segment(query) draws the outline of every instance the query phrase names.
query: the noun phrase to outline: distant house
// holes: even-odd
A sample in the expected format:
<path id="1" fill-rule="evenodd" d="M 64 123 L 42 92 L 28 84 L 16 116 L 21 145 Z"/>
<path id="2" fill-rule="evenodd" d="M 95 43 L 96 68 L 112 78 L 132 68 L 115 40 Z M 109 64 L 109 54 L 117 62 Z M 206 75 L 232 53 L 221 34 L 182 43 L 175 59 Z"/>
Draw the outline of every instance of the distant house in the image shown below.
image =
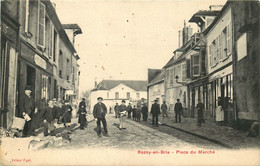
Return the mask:
<path id="1" fill-rule="evenodd" d="M 162 71 L 154 77 L 148 84 L 148 109 L 151 110 L 151 105 L 153 104 L 154 100 L 158 100 L 158 103 L 161 104 L 165 99 L 165 81 L 164 83 L 165 77 L 165 72 L 164 70 L 160 70 Z M 149 73 L 149 70 L 148 71 Z"/>
<path id="2" fill-rule="evenodd" d="M 101 96 L 104 100 L 102 101 L 106 104 L 107 108 L 111 107 L 113 108 L 116 103 L 121 104 L 121 100 L 125 100 L 128 105 L 129 101 L 131 103 L 136 104 L 139 102 L 146 102 L 147 96 L 147 81 L 124 80 L 123 80 L 103 80 L 92 90 L 91 91 L 91 99 L 90 103 L 91 105 L 91 109 L 92 111 L 94 105 L 97 103 L 97 98 Z"/>

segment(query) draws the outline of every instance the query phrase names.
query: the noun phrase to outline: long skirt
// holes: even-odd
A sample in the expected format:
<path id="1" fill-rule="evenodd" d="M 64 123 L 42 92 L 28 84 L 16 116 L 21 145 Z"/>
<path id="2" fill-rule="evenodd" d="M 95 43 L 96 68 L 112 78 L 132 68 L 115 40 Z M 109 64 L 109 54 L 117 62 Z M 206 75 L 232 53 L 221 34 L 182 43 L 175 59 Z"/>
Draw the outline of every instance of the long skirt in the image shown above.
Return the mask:
<path id="1" fill-rule="evenodd" d="M 220 122 L 218 121 L 224 121 L 224 109 L 223 111 L 222 106 L 218 106 L 216 109 L 216 121 Z"/>

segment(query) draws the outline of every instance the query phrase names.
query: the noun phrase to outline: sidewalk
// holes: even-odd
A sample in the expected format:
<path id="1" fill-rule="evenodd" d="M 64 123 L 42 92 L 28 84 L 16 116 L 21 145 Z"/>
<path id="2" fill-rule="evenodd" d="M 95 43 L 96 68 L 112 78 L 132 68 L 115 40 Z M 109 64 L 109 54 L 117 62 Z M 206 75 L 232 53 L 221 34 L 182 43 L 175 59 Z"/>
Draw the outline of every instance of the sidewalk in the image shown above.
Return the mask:
<path id="1" fill-rule="evenodd" d="M 260 142 L 259 138 L 257 138 L 247 137 L 248 132 L 246 132 L 234 129 L 232 127 L 224 126 L 220 126 L 213 122 L 207 121 L 207 119 L 205 123 L 200 126 L 197 125 L 197 118 L 183 118 L 182 116 L 182 120 L 181 123 L 175 123 L 175 113 L 173 112 L 168 112 L 168 119 L 167 117 L 163 118 L 161 114 L 159 117 L 159 122 L 161 122 L 163 126 L 164 125 L 169 126 L 181 131 L 203 138 L 221 145 L 227 148 L 235 149 L 240 148 L 258 148 L 260 144 Z M 149 116 L 150 120 L 153 117 Z"/>
<path id="2" fill-rule="evenodd" d="M 18 150 L 29 150 L 31 151 L 43 149 L 47 147 L 51 146 L 55 144 L 59 144 L 60 145 L 69 143 L 71 139 L 70 136 L 71 132 L 75 131 L 75 130 L 79 129 L 78 118 L 74 117 L 72 120 L 71 125 L 72 127 L 70 131 L 65 128 L 63 124 L 55 124 L 56 128 L 54 132 L 57 136 L 44 136 L 42 127 L 36 130 L 37 136 L 32 136 L 24 138 L 11 137 L 7 136 L 0 138 L 0 145 L 2 149 L 3 147 L 6 151 L 10 150 L 10 145 L 12 145 L 12 149 Z M 87 118 L 88 123 L 94 121 L 93 115 L 88 113 Z"/>

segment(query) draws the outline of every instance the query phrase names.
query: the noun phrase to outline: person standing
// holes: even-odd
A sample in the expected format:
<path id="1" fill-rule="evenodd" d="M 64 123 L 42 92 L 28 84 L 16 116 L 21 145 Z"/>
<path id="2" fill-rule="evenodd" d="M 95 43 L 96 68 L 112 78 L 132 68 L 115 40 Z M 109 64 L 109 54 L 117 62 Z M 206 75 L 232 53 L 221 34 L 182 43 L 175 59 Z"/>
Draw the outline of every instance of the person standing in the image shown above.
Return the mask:
<path id="1" fill-rule="evenodd" d="M 50 135 L 53 136 L 55 136 L 54 132 L 55 128 L 54 123 L 55 123 L 55 119 L 59 118 L 59 114 L 58 113 L 54 108 L 54 104 L 52 100 L 49 100 L 48 105 L 48 107 L 44 109 L 43 110 L 44 129 L 44 136 L 48 136 L 48 131 L 50 131 Z"/>
<path id="2" fill-rule="evenodd" d="M 143 121 L 147 121 L 148 115 L 148 108 L 144 102 L 142 109 L 143 119 Z"/>
<path id="3" fill-rule="evenodd" d="M 122 100 L 122 103 L 119 107 L 119 111 L 120 125 L 120 130 L 125 129 L 127 129 L 123 126 L 125 126 L 125 121 L 127 110 L 127 108 L 125 104 L 125 100 Z"/>
<path id="4" fill-rule="evenodd" d="M 159 101 L 155 100 L 153 101 L 156 103 L 152 104 L 151 113 L 153 118 L 152 119 L 152 125 L 154 125 L 155 123 L 156 127 L 160 127 L 158 125 L 158 116 L 160 113 L 160 107 L 158 103 L 157 102 Z"/>
<path id="5" fill-rule="evenodd" d="M 223 125 L 224 123 L 224 112 L 223 107 L 222 109 L 223 103 L 221 97 L 218 97 L 218 105 L 216 109 L 216 123 L 219 125 Z"/>
<path id="6" fill-rule="evenodd" d="M 168 109 L 167 105 L 165 101 L 163 101 L 163 104 L 161 106 L 162 114 L 164 119 L 164 114 L 167 118 L 168 117 L 167 110 Z"/>
<path id="7" fill-rule="evenodd" d="M 197 108 L 198 120 L 198 126 L 201 126 L 201 123 L 205 123 L 203 116 L 204 106 L 204 105 L 201 101 L 199 98 L 198 103 L 196 107 Z"/>
<path id="8" fill-rule="evenodd" d="M 131 119 L 132 107 L 130 102 L 128 106 L 127 105 L 128 118 L 130 118 Z"/>
<path id="9" fill-rule="evenodd" d="M 65 127 L 70 130 L 71 125 L 72 113 L 72 108 L 70 104 L 70 102 L 71 101 L 67 100 L 66 99 L 65 104 L 63 108 L 65 113 L 63 115 L 63 122 Z"/>
<path id="10" fill-rule="evenodd" d="M 137 105 L 136 116 L 136 122 L 140 122 L 142 109 L 140 105 Z"/>
<path id="11" fill-rule="evenodd" d="M 179 98 L 178 100 L 177 98 L 177 103 L 176 103 L 174 108 L 175 114 L 175 122 L 177 123 L 178 118 L 179 120 L 179 124 L 181 121 L 181 115 L 182 111 L 183 107 L 182 109 L 182 105 Z"/>
<path id="12" fill-rule="evenodd" d="M 137 109 L 135 105 L 134 104 L 133 113 L 133 119 L 135 122 L 136 118 L 136 113 Z"/>
<path id="13" fill-rule="evenodd" d="M 34 100 L 31 96 L 32 90 L 31 86 L 26 86 L 25 89 L 25 91 L 22 97 L 21 98 L 21 103 L 19 108 L 22 113 L 22 115 L 26 120 L 25 125 L 23 131 L 23 136 L 26 137 L 31 136 L 29 135 L 34 135 L 33 131 L 34 129 L 34 125 L 31 123 L 32 121 L 33 116 L 35 112 L 35 104 Z"/>
<path id="14" fill-rule="evenodd" d="M 80 125 L 80 129 L 83 130 L 86 124 L 86 116 L 87 112 L 86 109 L 85 98 L 82 98 L 82 100 L 79 104 L 79 108 L 78 112 L 79 116 L 78 122 Z"/>
<path id="15" fill-rule="evenodd" d="M 97 122 L 98 136 L 101 136 L 101 122 L 102 122 L 105 134 L 106 136 L 108 132 L 107 131 L 107 126 L 106 119 L 105 117 L 107 112 L 107 108 L 105 104 L 103 102 L 102 104 L 103 98 L 101 97 L 99 97 L 97 98 L 98 102 L 99 103 L 95 104 L 93 111 L 93 115 L 95 119 Z"/>
<path id="16" fill-rule="evenodd" d="M 115 114 L 115 118 L 118 118 L 119 116 L 119 106 L 117 102 L 114 108 Z"/>

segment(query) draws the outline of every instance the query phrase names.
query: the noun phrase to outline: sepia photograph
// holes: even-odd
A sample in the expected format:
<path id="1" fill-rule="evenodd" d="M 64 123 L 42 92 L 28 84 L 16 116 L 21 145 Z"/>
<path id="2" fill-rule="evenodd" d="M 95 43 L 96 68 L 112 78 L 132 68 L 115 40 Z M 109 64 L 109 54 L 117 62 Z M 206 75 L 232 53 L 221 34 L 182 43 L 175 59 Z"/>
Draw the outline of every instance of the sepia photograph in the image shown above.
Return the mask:
<path id="1" fill-rule="evenodd" d="M 256 166 L 260 165 L 260 87 L 260 38 L 259 34 L 260 8 L 260 0 L 0 0 L 1 15 L 0 88 L 0 165 L 6 166 L 39 165 L 66 165 L 149 166 L 192 165 L 235 165 Z"/>

